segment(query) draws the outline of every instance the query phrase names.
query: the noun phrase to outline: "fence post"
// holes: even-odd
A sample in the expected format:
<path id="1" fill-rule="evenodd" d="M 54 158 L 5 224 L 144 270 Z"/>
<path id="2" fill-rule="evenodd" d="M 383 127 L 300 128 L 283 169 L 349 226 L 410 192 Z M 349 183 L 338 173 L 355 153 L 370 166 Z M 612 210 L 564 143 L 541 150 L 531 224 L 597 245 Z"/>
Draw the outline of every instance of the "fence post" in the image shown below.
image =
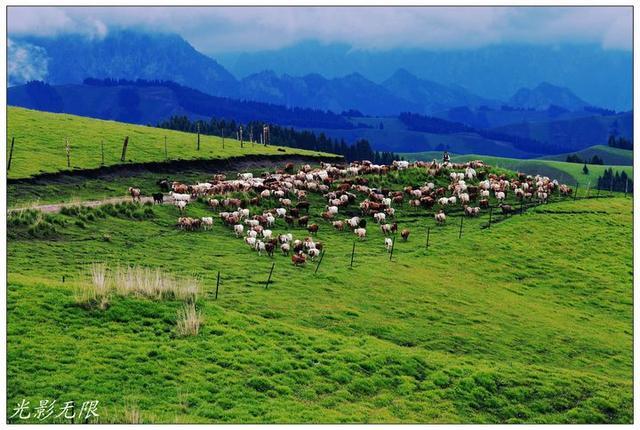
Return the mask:
<path id="1" fill-rule="evenodd" d="M 14 147 L 15 137 L 12 137 L 10 149 L 10 152 L 8 162 L 7 170 L 10 170 L 12 158 L 13 151 Z"/>
<path id="2" fill-rule="evenodd" d="M 599 198 L 600 190 L 600 182 L 598 182 L 598 189 L 596 198 Z"/>
<path id="3" fill-rule="evenodd" d="M 267 280 L 265 285 L 265 289 L 268 289 L 269 284 L 271 280 L 271 279 L 275 264 L 275 262 L 273 262 L 272 265 L 269 275 L 268 280 Z"/>
<path id="4" fill-rule="evenodd" d="M 354 258 L 356 243 L 356 242 L 354 239 L 353 245 L 351 257 L 351 261 L 350 266 L 352 269 L 353 265 Z"/>
<path id="5" fill-rule="evenodd" d="M 224 150 L 225 141 L 224 126 L 222 129 L 222 149 Z"/>
<path id="6" fill-rule="evenodd" d="M 460 218 L 461 219 L 460 224 L 459 235 L 459 239 L 461 238 L 462 234 L 463 227 L 464 213 L 463 213 Z"/>
<path id="7" fill-rule="evenodd" d="M 430 231 L 430 227 L 428 227 L 427 230 L 426 248 L 427 250 L 429 246 Z"/>
<path id="8" fill-rule="evenodd" d="M 67 167 L 70 168 L 70 147 L 69 142 L 67 137 L 66 142 L 66 146 L 65 146 L 67 162 Z"/>
<path id="9" fill-rule="evenodd" d="M 197 125 L 197 151 L 201 150 L 200 149 L 200 122 L 198 122 Z"/>
<path id="10" fill-rule="evenodd" d="M 167 143 L 167 137 L 165 134 L 164 139 L 164 148 L 165 156 L 165 160 L 168 160 L 168 156 Z"/>
<path id="11" fill-rule="evenodd" d="M 220 281 L 220 271 L 218 271 L 217 274 L 217 279 L 215 295 L 215 299 L 216 301 L 218 297 L 218 293 Z"/>
<path id="12" fill-rule="evenodd" d="M 590 186 L 590 180 L 587 185 L 586 195 L 585 197 L 587 200 L 589 196 Z"/>
<path id="13" fill-rule="evenodd" d="M 579 184 L 577 181 L 576 186 L 576 187 L 574 195 L 574 201 L 576 200 L 578 192 Z"/>
<path id="14" fill-rule="evenodd" d="M 625 185 L 625 192 L 624 194 L 625 198 L 627 197 L 628 189 L 628 185 L 629 181 L 628 177 L 627 177 Z"/>
<path id="15" fill-rule="evenodd" d="M 394 249 L 396 241 L 397 236 L 398 235 L 394 234 L 393 242 L 392 243 L 392 247 L 390 253 L 389 261 L 393 260 L 392 259 Z"/>
<path id="16" fill-rule="evenodd" d="M 125 162 L 126 156 L 127 147 L 128 147 L 129 136 L 126 136 L 123 143 L 123 147 L 121 157 L 121 162 Z"/>
<path id="17" fill-rule="evenodd" d="M 317 273 L 318 270 L 323 259 L 325 252 L 325 250 L 323 250 L 317 265 L 315 270 L 314 273 L 314 274 Z"/>
<path id="18" fill-rule="evenodd" d="M 104 144 L 102 139 L 101 142 L 101 166 L 104 166 Z"/>

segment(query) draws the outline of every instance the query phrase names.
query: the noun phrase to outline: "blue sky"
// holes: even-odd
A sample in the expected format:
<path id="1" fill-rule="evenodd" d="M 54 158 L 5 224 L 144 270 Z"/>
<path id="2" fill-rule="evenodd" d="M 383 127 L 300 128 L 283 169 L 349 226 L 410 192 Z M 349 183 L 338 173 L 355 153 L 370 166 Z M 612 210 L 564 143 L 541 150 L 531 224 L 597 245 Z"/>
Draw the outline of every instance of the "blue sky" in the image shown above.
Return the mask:
<path id="1" fill-rule="evenodd" d="M 8 7 L 8 35 L 37 35 L 46 36 L 67 33 L 80 33 L 92 37 L 102 37 L 117 28 L 130 28 L 178 33 L 198 49 L 209 54 L 234 51 L 252 51 L 285 47 L 304 40 L 315 40 L 326 43 L 346 43 L 357 49 L 387 49 L 414 47 L 433 49 L 448 49 L 471 48 L 495 44 L 512 43 L 538 44 L 595 43 L 606 49 L 630 50 L 632 45 L 632 7 L 417 7 L 410 8 L 388 7 L 348 7 L 342 8 L 320 7 L 108 7 Z"/>

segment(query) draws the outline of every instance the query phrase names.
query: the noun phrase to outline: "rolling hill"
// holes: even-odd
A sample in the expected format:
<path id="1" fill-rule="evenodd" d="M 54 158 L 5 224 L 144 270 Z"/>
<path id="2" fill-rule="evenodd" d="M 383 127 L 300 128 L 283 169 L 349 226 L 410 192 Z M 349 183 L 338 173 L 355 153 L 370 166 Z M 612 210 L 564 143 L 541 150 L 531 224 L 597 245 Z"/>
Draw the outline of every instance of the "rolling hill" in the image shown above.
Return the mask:
<path id="1" fill-rule="evenodd" d="M 478 129 L 494 128 L 511 124 L 516 124 L 528 122 L 544 122 L 567 119 L 572 119 L 584 117 L 593 117 L 594 113 L 590 108 L 574 111 L 570 111 L 554 106 L 541 110 L 517 108 L 505 105 L 503 105 L 499 108 L 494 108 L 487 106 L 483 106 L 476 108 L 465 106 L 461 106 L 441 111 L 433 112 L 432 116 L 455 122 L 459 122 Z M 607 114 L 615 114 L 615 112 L 607 112 Z"/>
<path id="2" fill-rule="evenodd" d="M 297 126 L 315 126 L 348 128 L 352 127 L 351 123 L 339 115 L 319 110 L 296 108 L 289 109 L 283 106 L 217 97 L 168 81 L 150 81 L 104 80 L 86 79 L 84 83 L 53 86 L 37 81 L 8 89 L 8 104 L 31 109 L 42 110 L 141 124 L 156 124 L 173 116 L 187 116 L 194 120 L 201 119 L 208 120 L 212 117 L 240 122 L 259 121 Z"/>
<path id="3" fill-rule="evenodd" d="M 259 155 L 264 156 L 289 154 L 329 156 L 333 155 L 302 150 L 250 144 L 246 142 L 242 149 L 238 140 L 226 138 L 224 148 L 221 138 L 212 136 L 201 136 L 200 152 L 197 148 L 197 138 L 195 134 L 88 118 L 64 114 L 57 114 L 12 107 L 8 107 L 7 135 L 9 139 L 15 138 L 15 146 L 8 178 L 15 179 L 32 177 L 44 173 L 55 173 L 67 171 L 100 168 L 102 159 L 101 143 L 104 149 L 104 166 L 112 166 L 122 164 L 120 160 L 124 140 L 127 135 L 129 140 L 125 164 L 161 163 L 167 160 L 219 160 L 250 155 Z M 67 167 L 67 161 L 65 149 L 67 138 L 70 146 L 71 167 Z M 167 157 L 165 157 L 165 135 L 167 144 Z M 7 158 L 11 145 L 7 144 Z"/>
<path id="4" fill-rule="evenodd" d="M 589 160 L 594 156 L 600 157 L 604 162 L 604 164 L 613 165 L 633 165 L 633 151 L 601 145 L 597 145 L 582 150 L 571 153 L 552 155 L 540 157 L 540 159 L 562 161 L 566 161 L 567 156 L 573 154 L 577 155 L 584 160 Z"/>
<path id="5" fill-rule="evenodd" d="M 611 134 L 629 138 L 633 137 L 633 112 L 626 112 L 614 115 L 602 115 L 553 121 L 545 121 L 525 123 L 516 123 L 491 129 L 498 132 L 544 142 L 550 145 L 565 148 L 565 152 L 577 151 L 591 146 L 605 144 Z"/>
<path id="6" fill-rule="evenodd" d="M 582 170 L 583 165 L 569 162 L 544 159 L 522 159 L 490 156 L 474 154 L 452 154 L 451 161 L 458 162 L 463 162 L 471 160 L 481 159 L 492 165 L 533 175 L 538 174 L 547 176 L 572 185 L 579 183 L 581 187 L 589 187 L 593 190 L 597 185 L 597 181 L 598 177 L 603 175 L 604 170 L 611 168 L 615 171 L 624 172 L 633 180 L 633 167 L 628 165 L 588 165 L 589 173 L 585 175 Z M 441 160 L 442 156 L 442 151 L 427 151 L 429 152 L 409 153 L 399 154 L 408 160 L 421 160 L 430 161 L 434 159 Z"/>

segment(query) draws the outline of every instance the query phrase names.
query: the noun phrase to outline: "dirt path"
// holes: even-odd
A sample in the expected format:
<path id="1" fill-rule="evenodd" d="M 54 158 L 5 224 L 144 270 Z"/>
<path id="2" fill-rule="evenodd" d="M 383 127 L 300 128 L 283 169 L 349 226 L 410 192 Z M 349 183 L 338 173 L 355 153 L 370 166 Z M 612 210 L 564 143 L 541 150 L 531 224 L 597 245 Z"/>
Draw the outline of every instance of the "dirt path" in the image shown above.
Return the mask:
<path id="1" fill-rule="evenodd" d="M 80 201 L 72 202 L 68 202 L 53 204 L 36 205 L 10 209 L 7 211 L 10 213 L 17 212 L 22 210 L 31 209 L 41 211 L 47 213 L 56 213 L 60 212 L 62 208 L 67 207 L 81 206 L 84 207 L 96 207 L 108 204 L 115 204 L 125 202 L 130 202 L 133 200 L 128 196 L 123 197 L 114 197 L 101 200 Z M 143 204 L 149 202 L 153 202 L 153 198 L 143 196 L 139 202 Z M 165 194 L 163 204 L 173 203 L 173 199 L 169 196 Z"/>

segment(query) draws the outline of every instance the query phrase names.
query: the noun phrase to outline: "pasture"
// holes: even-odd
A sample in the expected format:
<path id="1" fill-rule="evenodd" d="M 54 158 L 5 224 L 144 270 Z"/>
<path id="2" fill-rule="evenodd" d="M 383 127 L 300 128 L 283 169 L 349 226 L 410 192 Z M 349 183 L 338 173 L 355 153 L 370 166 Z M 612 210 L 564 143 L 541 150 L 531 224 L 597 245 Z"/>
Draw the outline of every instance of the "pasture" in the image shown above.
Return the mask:
<path id="1" fill-rule="evenodd" d="M 460 210 L 449 210 L 446 224 L 437 226 L 431 209 L 397 206 L 397 224 L 412 231 L 406 243 L 396 236 L 393 259 L 383 247 L 384 235 L 369 216 L 366 240 L 359 241 L 350 230 L 338 231 L 319 216 L 326 202 L 319 194 L 309 193 L 310 221 L 320 225 L 314 240 L 323 242 L 325 254 L 316 274 L 317 260 L 296 268 L 288 255 L 259 256 L 227 227 L 203 199 L 187 204 L 184 215 L 194 217 L 214 216 L 211 230 L 187 231 L 177 228 L 178 209 L 172 205 L 121 205 L 92 209 L 69 209 L 53 216 L 27 211 L 8 217 L 8 408 L 24 399 L 100 400 L 100 422 L 230 422 L 327 423 L 350 422 L 458 423 L 462 422 L 627 423 L 632 422 L 632 199 L 619 196 L 589 200 L 553 195 L 550 202 L 507 217 L 493 211 L 493 224 L 488 228 L 488 211 L 463 220 L 463 234 L 459 238 Z M 78 306 L 73 293 L 88 282 L 88 267 L 98 261 L 112 269 L 129 265 L 159 269 L 198 279 L 201 289 L 195 304 L 203 319 L 197 336 L 180 337 L 175 326 L 182 301 L 113 295 L 105 309 Z M 430 180 L 422 168 L 369 176 L 369 184 L 398 190 Z M 155 181 L 165 175 L 119 178 L 113 187 L 140 186 L 144 195 L 159 191 Z M 297 240 L 310 236 L 306 229 L 277 220 L 274 233 L 291 232 Z M 211 173 L 193 171 L 171 178 L 183 181 L 205 181 Z M 339 219 L 361 213 L 356 203 L 340 209 Z M 274 207 L 275 202 L 267 199 L 250 208 L 252 214 Z M 274 262 L 274 271 L 269 289 L 264 285 Z M 217 300 L 215 294 L 218 271 L 222 279 Z M 352 268 L 350 262 L 354 241 L 356 252 Z M 506 201 L 518 207 L 512 194 Z"/>
<path id="2" fill-rule="evenodd" d="M 29 178 L 45 173 L 54 173 L 129 164 L 159 163 L 178 160 L 220 160 L 251 155 L 265 157 L 276 155 L 301 155 L 330 157 L 334 155 L 298 149 L 266 146 L 245 141 L 243 145 L 234 138 L 224 138 L 224 148 L 222 137 L 200 135 L 200 150 L 197 150 L 197 138 L 196 134 L 76 116 L 44 112 L 8 106 L 7 111 L 7 160 L 11 150 L 11 139 L 16 138 L 10 169 L 7 174 L 9 179 Z M 124 139 L 128 136 L 129 140 L 124 164 L 121 160 Z M 70 145 L 70 167 L 67 166 L 66 142 Z M 167 144 L 165 153 L 165 136 Z"/>

